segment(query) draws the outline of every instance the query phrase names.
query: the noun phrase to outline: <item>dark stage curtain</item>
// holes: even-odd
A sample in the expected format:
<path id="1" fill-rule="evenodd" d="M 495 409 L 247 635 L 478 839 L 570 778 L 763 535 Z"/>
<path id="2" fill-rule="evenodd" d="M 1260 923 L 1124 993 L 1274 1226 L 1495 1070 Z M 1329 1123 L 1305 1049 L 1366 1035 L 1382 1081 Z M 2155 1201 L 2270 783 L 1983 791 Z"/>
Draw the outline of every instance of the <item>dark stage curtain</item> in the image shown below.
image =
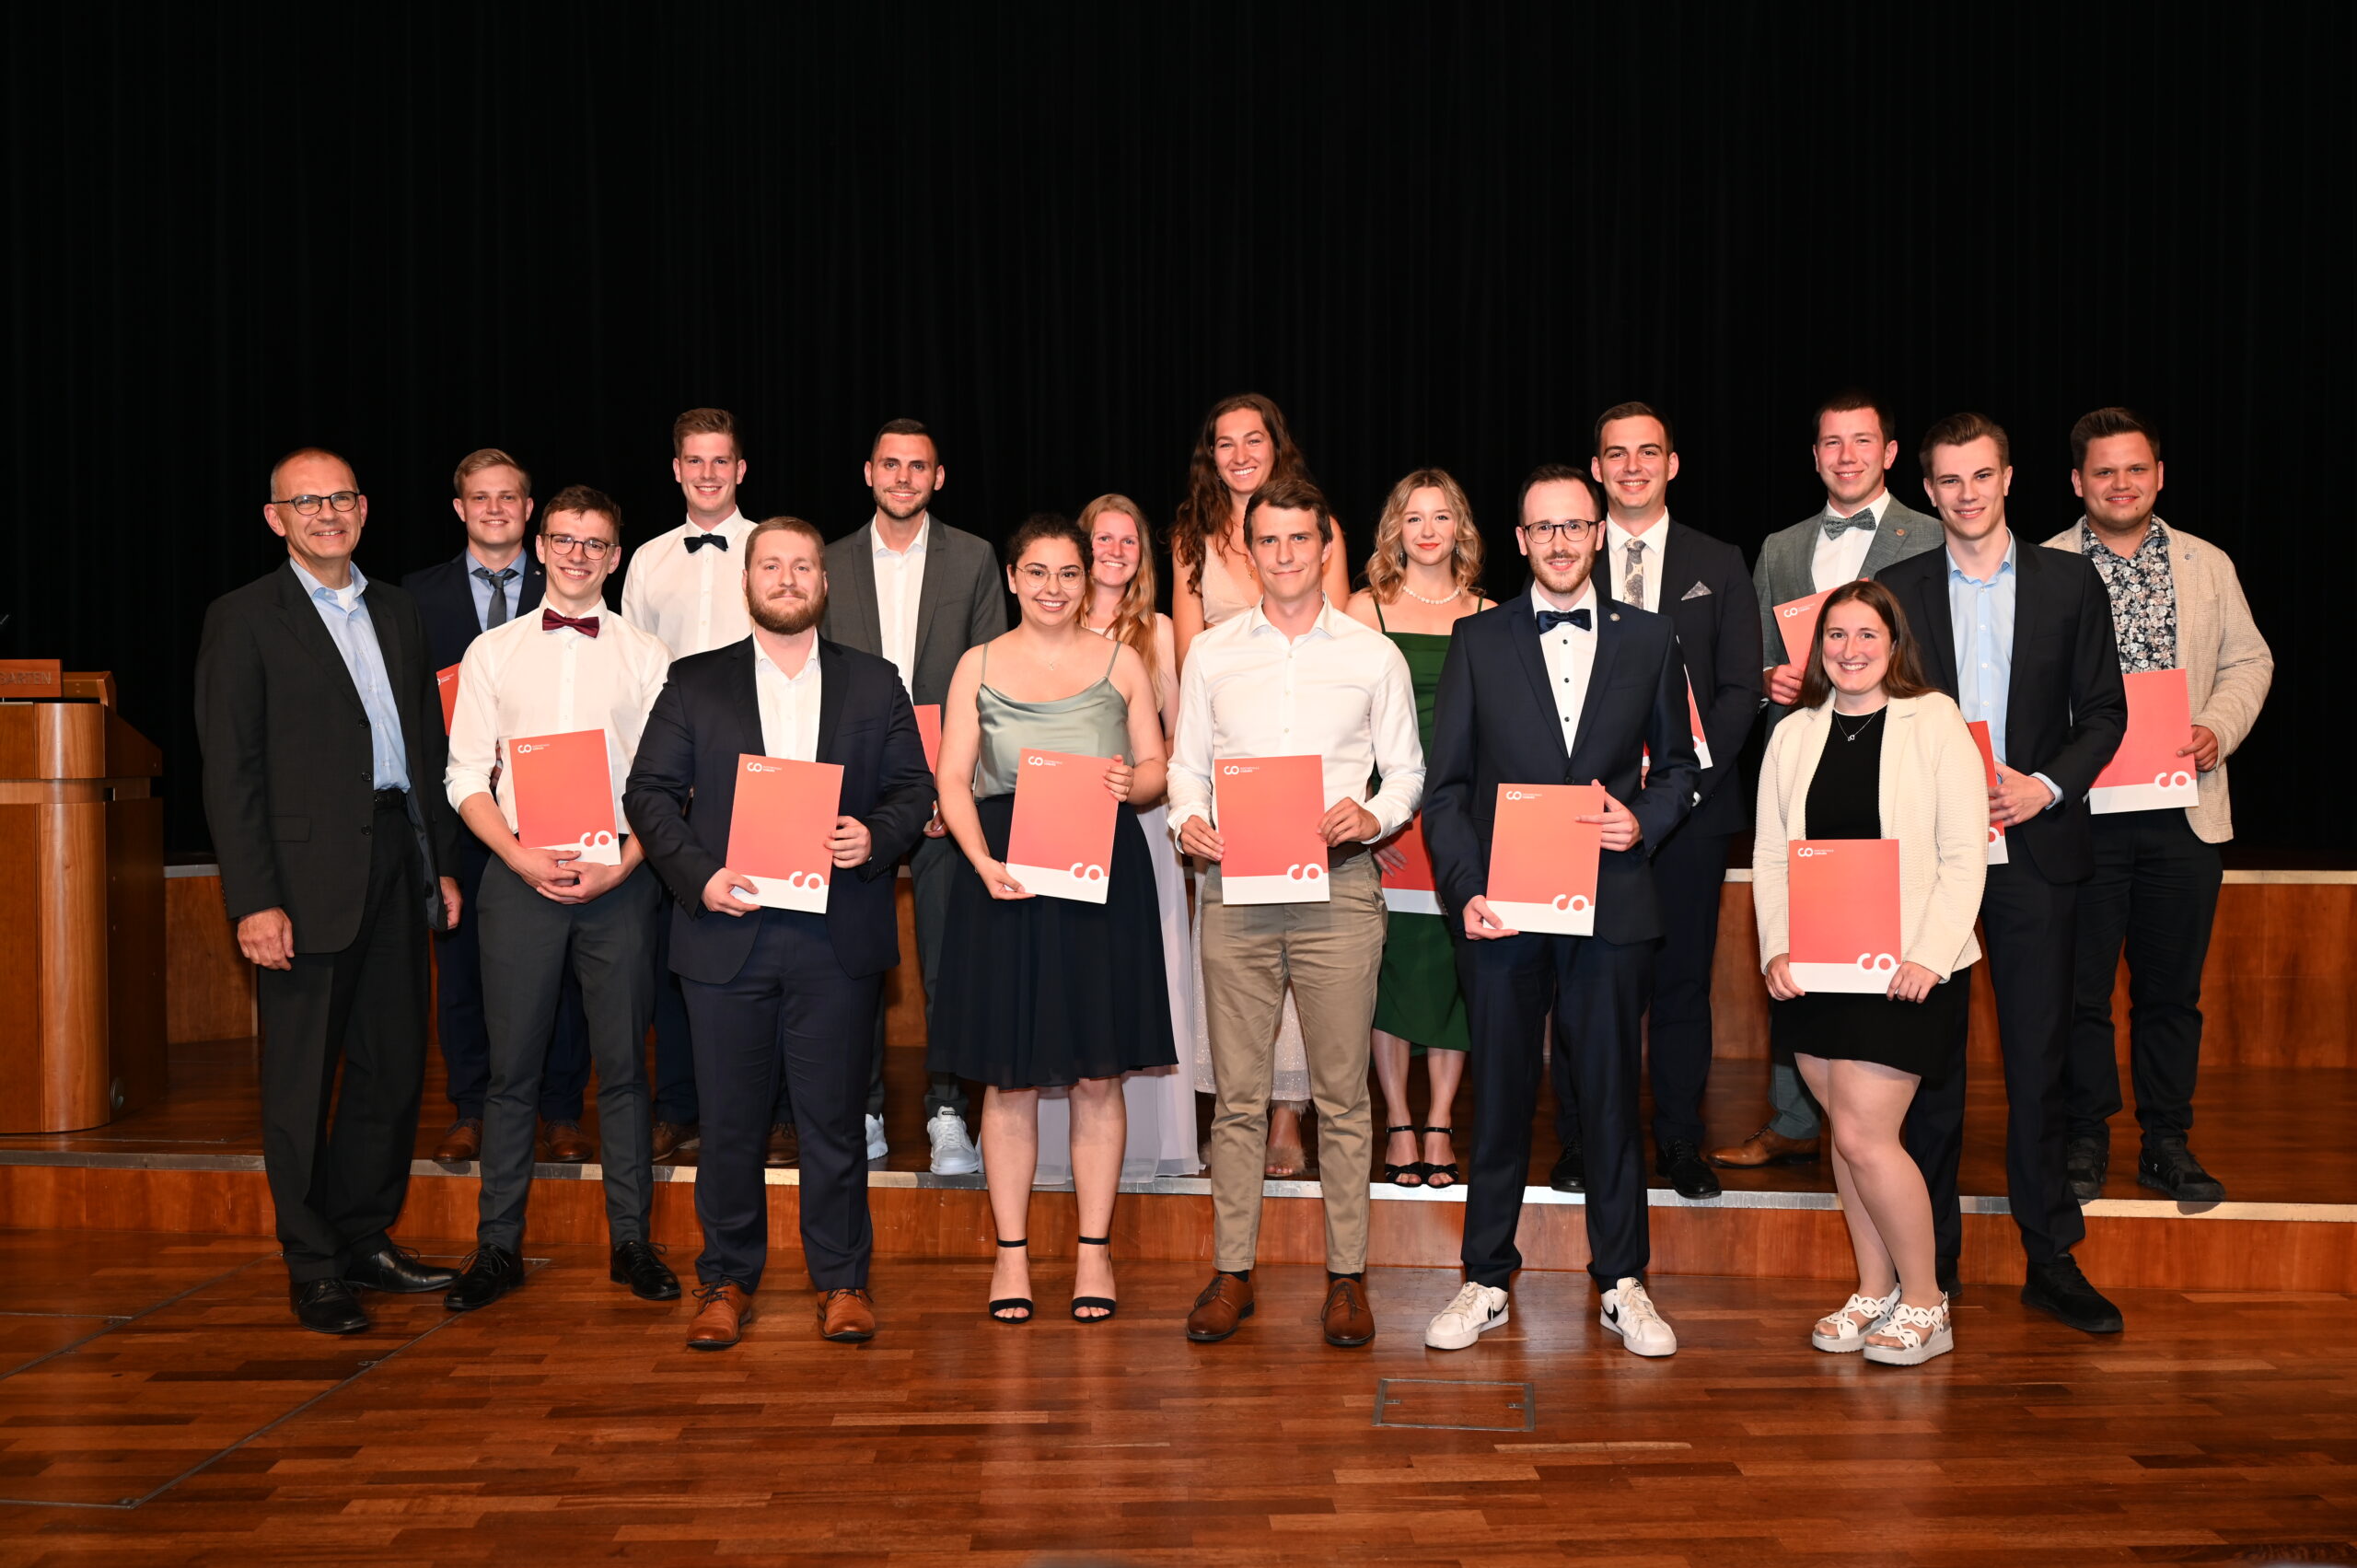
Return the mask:
<path id="1" fill-rule="evenodd" d="M 1814 401 L 1852 379 L 1888 389 L 1906 436 L 1898 489 L 1918 505 L 1912 439 L 1935 416 L 1980 407 L 2014 433 L 2016 530 L 2036 541 L 2073 517 L 2065 436 L 2078 412 L 2117 401 L 2143 408 L 2168 438 L 2165 516 L 2232 551 L 2281 664 L 2269 714 L 2235 763 L 2243 845 L 2316 865 L 2357 855 L 2340 785 L 2351 761 L 2343 648 L 2357 550 L 2344 515 L 2352 340 L 2347 6 L 1974 9 L 1831 5 L 1373 8 L 1240 7 L 132 7 L 12 8 L 7 20 L 9 507 L 0 652 L 117 670 L 127 716 L 167 747 L 172 845 L 203 847 L 188 672 L 206 600 L 284 559 L 259 514 L 268 462 L 300 442 L 348 451 L 373 504 L 362 565 L 391 577 L 459 548 L 447 475 L 476 446 L 514 450 L 546 494 L 579 480 L 621 497 L 633 540 L 676 523 L 667 426 L 683 406 L 728 405 L 748 432 L 747 511 L 802 513 L 839 534 L 865 518 L 859 467 L 875 424 L 908 413 L 941 433 L 946 520 L 998 538 L 1028 511 L 1127 491 L 1167 524 L 1202 407 L 1246 387 L 1279 399 L 1363 554 L 1375 508 L 1396 475 L 1435 461 L 1464 480 L 1492 545 L 1492 589 L 1519 587 L 1506 513 L 1533 463 L 1583 456 L 1597 410 L 1639 396 L 1673 413 L 1683 459 L 1673 514 L 1746 548 L 1817 505 L 1805 447 Z"/>

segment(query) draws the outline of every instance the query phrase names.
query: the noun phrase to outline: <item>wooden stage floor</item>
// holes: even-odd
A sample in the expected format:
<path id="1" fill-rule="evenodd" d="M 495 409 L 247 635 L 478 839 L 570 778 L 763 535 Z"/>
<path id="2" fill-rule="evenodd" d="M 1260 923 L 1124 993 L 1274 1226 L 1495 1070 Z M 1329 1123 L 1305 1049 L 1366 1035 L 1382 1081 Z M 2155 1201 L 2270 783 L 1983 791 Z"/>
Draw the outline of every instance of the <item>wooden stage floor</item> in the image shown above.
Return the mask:
<path id="1" fill-rule="evenodd" d="M 1121 1316 L 1097 1328 L 1049 1317 L 1019 1330 L 983 1321 L 987 1263 L 879 1260 L 879 1338 L 856 1349 L 818 1341 L 791 1255 L 780 1255 L 746 1343 L 720 1355 L 684 1350 L 685 1307 L 640 1304 L 606 1281 L 601 1249 L 552 1247 L 523 1289 L 482 1314 L 453 1318 L 435 1298 L 367 1297 L 377 1329 L 336 1341 L 295 1329 L 268 1238 L 11 1232 L 0 1246 L 0 1565 L 684 1562 L 1266 1565 L 1290 1563 L 1741 1565 L 2357 1562 L 2357 1305 L 2347 1293 L 2123 1292 L 2126 1334 L 2090 1340 L 1982 1290 L 1959 1310 L 1956 1353 L 1918 1370 L 1881 1368 L 1808 1349 L 1807 1320 L 1839 1301 L 1823 1282 L 1690 1277 L 1656 1282 L 1682 1349 L 1666 1362 L 1635 1359 L 1595 1323 L 1589 1288 L 1577 1275 L 1525 1276 L 1511 1322 L 1468 1353 L 1427 1352 L 1420 1326 L 1455 1283 L 1446 1270 L 1376 1269 L 1369 1284 L 1382 1331 L 1368 1351 L 1329 1350 L 1313 1327 L 1323 1277 L 1309 1267 L 1260 1270 L 1261 1311 L 1226 1345 L 1193 1346 L 1178 1331 L 1200 1267 L 1121 1261 Z M 1069 1286 L 1068 1262 L 1047 1259 L 1037 1273 L 1043 1306 Z"/>

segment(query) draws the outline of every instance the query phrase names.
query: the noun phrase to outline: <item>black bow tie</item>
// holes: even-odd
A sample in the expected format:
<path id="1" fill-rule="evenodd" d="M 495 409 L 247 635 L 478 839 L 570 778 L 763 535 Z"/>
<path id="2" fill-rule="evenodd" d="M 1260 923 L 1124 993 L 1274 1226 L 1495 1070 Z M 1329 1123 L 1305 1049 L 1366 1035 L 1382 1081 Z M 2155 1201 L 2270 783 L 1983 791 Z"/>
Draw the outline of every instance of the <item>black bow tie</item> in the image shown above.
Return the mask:
<path id="1" fill-rule="evenodd" d="M 1568 610 L 1540 610 L 1536 613 L 1538 632 L 1543 634 L 1566 622 L 1586 631 L 1591 629 L 1591 614 L 1587 606 Z"/>
<path id="2" fill-rule="evenodd" d="M 1829 539 L 1838 538 L 1844 531 L 1860 528 L 1871 530 L 1876 527 L 1876 519 L 1869 506 L 1847 517 L 1838 517 L 1829 514 L 1822 518 L 1822 526 L 1825 536 Z"/>
<path id="3" fill-rule="evenodd" d="M 707 546 L 716 547 L 726 552 L 729 547 L 729 538 L 724 533 L 714 530 L 689 535 L 684 541 L 687 552 L 691 554 Z"/>

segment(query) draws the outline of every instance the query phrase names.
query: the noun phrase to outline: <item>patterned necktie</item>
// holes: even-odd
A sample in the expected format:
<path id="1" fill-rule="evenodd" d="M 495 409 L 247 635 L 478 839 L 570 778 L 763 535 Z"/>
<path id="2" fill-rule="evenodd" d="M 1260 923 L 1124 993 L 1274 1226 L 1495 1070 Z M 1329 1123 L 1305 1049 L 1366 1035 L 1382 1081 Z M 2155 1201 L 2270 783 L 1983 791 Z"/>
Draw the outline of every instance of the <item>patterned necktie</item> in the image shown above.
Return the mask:
<path id="1" fill-rule="evenodd" d="M 1538 610 L 1536 617 L 1538 632 L 1543 634 L 1566 621 L 1585 632 L 1591 628 L 1590 610 L 1584 606 L 1571 610 Z"/>
<path id="2" fill-rule="evenodd" d="M 1828 540 L 1838 539 L 1844 531 L 1859 528 L 1872 530 L 1877 526 L 1873 509 L 1869 506 L 1847 517 L 1840 517 L 1829 513 L 1822 520 L 1823 533 Z"/>
<path id="3" fill-rule="evenodd" d="M 599 631 L 599 618 L 595 615 L 579 618 L 567 617 L 544 608 L 540 629 L 551 633 L 569 626 L 586 637 L 596 639 Z"/>
<path id="4" fill-rule="evenodd" d="M 490 586 L 489 602 L 483 624 L 486 631 L 505 623 L 510 618 L 505 585 L 518 575 L 517 570 L 512 566 L 494 572 L 488 567 L 477 566 L 470 575 Z"/>
<path id="5" fill-rule="evenodd" d="M 1643 540 L 1632 540 L 1628 548 L 1620 598 L 1623 602 L 1641 609 L 1645 607 L 1645 573 L 1643 558 L 1644 545 Z"/>
<path id="6" fill-rule="evenodd" d="M 709 546 L 717 548 L 726 552 L 729 547 L 728 536 L 719 531 L 714 530 L 688 535 L 684 540 L 685 549 L 691 555 L 697 551 Z"/>

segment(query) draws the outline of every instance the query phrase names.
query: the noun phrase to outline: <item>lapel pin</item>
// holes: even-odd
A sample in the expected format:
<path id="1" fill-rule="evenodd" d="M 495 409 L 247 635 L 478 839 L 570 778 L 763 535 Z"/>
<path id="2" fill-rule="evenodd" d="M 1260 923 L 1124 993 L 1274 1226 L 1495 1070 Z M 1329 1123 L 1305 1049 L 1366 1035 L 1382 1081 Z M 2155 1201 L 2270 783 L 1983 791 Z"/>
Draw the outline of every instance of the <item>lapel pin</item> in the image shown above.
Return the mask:
<path id="1" fill-rule="evenodd" d="M 1609 614 L 1608 619 L 1613 621 L 1618 621 L 1620 616 L 1616 612 Z"/>

